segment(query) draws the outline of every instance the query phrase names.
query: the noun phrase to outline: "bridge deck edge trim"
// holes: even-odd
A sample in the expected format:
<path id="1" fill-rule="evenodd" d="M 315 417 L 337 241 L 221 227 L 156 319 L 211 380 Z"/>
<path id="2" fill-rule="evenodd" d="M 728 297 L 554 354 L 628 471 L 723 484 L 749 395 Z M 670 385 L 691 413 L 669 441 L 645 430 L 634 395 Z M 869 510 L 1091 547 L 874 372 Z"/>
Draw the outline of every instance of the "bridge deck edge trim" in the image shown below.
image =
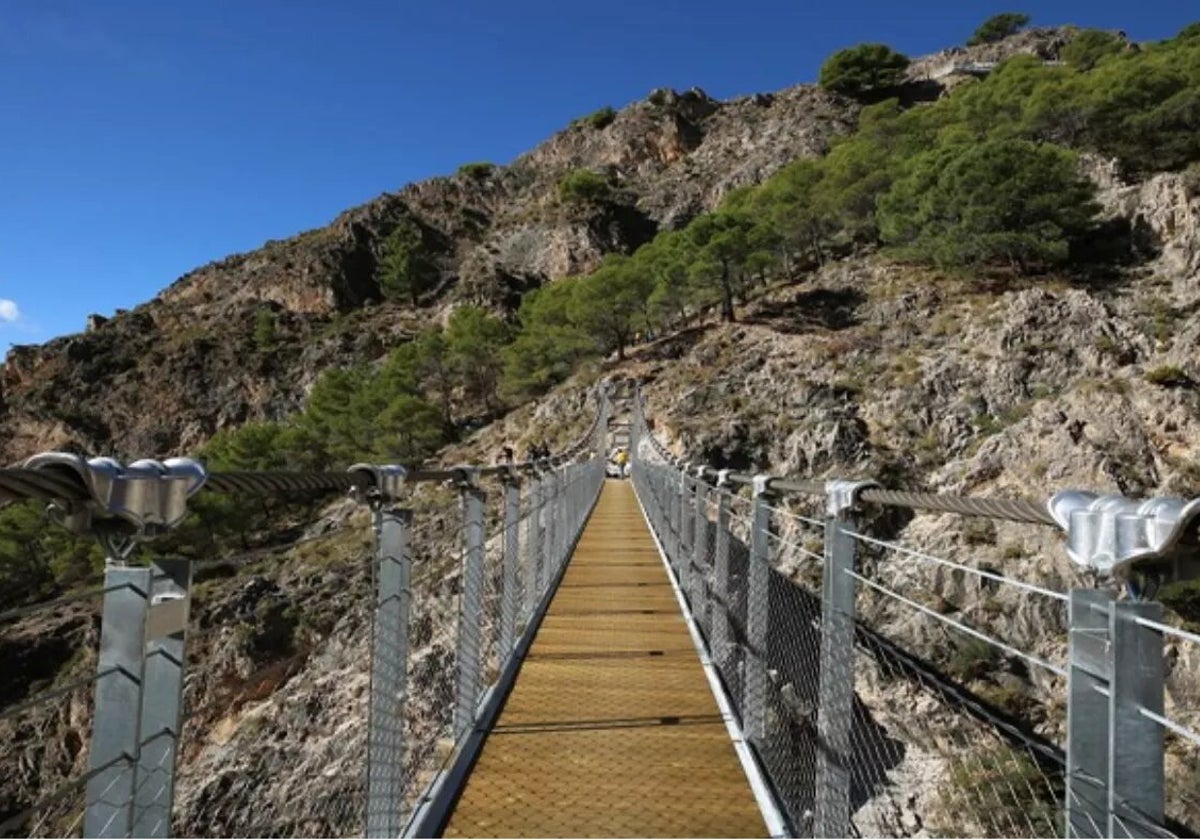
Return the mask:
<path id="1" fill-rule="evenodd" d="M 711 691 L 759 809 L 769 836 L 774 839 L 790 837 L 781 809 L 745 737 L 692 613 L 678 584 L 677 579 L 636 487 L 634 483 L 634 496 L 656 547 L 689 632 Z"/>

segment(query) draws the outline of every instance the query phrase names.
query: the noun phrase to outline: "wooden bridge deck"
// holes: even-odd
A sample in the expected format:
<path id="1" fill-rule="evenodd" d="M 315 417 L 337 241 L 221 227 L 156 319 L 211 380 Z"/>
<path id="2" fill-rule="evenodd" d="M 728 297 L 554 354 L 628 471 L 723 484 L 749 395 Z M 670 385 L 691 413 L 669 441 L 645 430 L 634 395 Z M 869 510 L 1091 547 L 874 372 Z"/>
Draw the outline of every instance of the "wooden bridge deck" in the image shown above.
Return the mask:
<path id="1" fill-rule="evenodd" d="M 733 837 L 766 836 L 766 827 L 723 722 L 652 537 L 628 481 L 608 481 L 605 486 L 493 731 L 489 736 L 445 830 L 445 836 L 510 837 L 666 836 Z"/>

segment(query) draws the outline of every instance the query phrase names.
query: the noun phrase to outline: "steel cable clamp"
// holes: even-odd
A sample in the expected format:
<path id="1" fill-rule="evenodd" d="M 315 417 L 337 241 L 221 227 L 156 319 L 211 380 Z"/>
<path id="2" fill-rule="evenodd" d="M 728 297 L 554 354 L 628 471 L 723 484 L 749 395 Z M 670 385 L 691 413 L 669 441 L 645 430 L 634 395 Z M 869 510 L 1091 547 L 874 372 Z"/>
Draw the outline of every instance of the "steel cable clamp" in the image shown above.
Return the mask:
<path id="1" fill-rule="evenodd" d="M 1200 577 L 1200 498 L 1189 501 L 1177 498 L 1155 498 L 1139 501 L 1116 495 L 1101 495 L 1085 491 L 1070 490 L 1056 493 L 1047 504 L 1050 514 L 1067 535 L 1066 553 L 1074 563 L 1108 578 L 1123 578 L 1130 583 L 1132 594 L 1140 597 L 1142 587 L 1155 588 L 1162 583 Z"/>
<path id="2" fill-rule="evenodd" d="M 404 486 L 407 474 L 406 468 L 399 465 L 376 465 L 364 463 L 359 463 L 351 466 L 348 471 L 355 477 L 355 483 L 350 491 L 350 496 L 360 503 L 374 503 L 394 500 L 398 498 Z"/>
<path id="3" fill-rule="evenodd" d="M 50 514 L 64 527 L 76 534 L 96 537 L 114 558 L 127 556 L 135 541 L 162 534 L 182 521 L 187 512 L 187 500 L 203 486 L 208 472 L 200 462 L 186 458 L 171 458 L 164 461 L 141 459 L 126 466 L 110 457 L 85 458 L 72 453 L 41 453 L 30 458 L 23 463 L 24 468 L 75 475 L 92 498 L 85 502 L 55 501 L 49 507 Z"/>
<path id="4" fill-rule="evenodd" d="M 859 506 L 861 494 L 866 490 L 880 487 L 879 483 L 872 480 L 835 480 L 827 480 L 825 484 L 827 500 L 827 515 L 837 517 L 847 512 L 856 510 Z"/>

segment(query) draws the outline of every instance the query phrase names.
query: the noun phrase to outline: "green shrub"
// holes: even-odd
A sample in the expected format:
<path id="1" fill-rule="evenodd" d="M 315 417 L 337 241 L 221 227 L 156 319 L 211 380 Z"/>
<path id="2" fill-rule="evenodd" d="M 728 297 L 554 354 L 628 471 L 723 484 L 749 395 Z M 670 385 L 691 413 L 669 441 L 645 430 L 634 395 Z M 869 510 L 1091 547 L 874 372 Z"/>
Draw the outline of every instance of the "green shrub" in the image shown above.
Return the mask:
<path id="1" fill-rule="evenodd" d="M 478 180 L 483 180 L 490 176 L 496 169 L 495 163 L 487 162 L 472 162 L 463 165 L 458 168 L 458 174 Z"/>
<path id="2" fill-rule="evenodd" d="M 607 178 L 595 172 L 585 169 L 579 169 L 572 172 L 563 177 L 559 183 L 559 196 L 563 201 L 574 204 L 597 204 L 602 203 L 611 197 L 612 189 Z"/>
<path id="3" fill-rule="evenodd" d="M 617 113 L 615 109 L 610 106 L 605 106 L 580 120 L 585 124 L 596 130 L 602 129 L 608 126 L 615 120 Z"/>
<path id="4" fill-rule="evenodd" d="M 980 25 L 967 42 L 968 46 L 972 46 L 997 42 L 1014 34 L 1028 24 L 1031 18 L 1027 14 L 1007 12 L 995 15 L 989 18 Z"/>
<path id="5" fill-rule="evenodd" d="M 1145 380 L 1152 384 L 1164 387 L 1179 388 L 1189 387 L 1193 384 L 1191 379 L 1180 367 L 1173 365 L 1165 365 L 1148 370 L 1144 375 Z"/>
<path id="6" fill-rule="evenodd" d="M 1157 594 L 1157 599 L 1181 618 L 1187 626 L 1194 629 L 1200 627 L 1200 581 L 1191 580 L 1172 582 L 1161 587 Z"/>
<path id="7" fill-rule="evenodd" d="M 1022 271 L 1066 263 L 1071 240 L 1088 230 L 1099 207 L 1094 203 L 1095 186 L 1078 173 L 1076 154 L 1058 147 L 1021 140 L 992 140 L 976 143 L 950 145 L 918 155 L 909 162 L 904 173 L 879 200 L 878 219 L 882 239 L 887 243 L 904 246 L 908 253 L 942 266 L 1005 265 Z"/>
<path id="8" fill-rule="evenodd" d="M 947 669 L 960 680 L 968 682 L 988 674 L 998 666 L 1001 660 L 1000 652 L 995 646 L 985 641 L 971 637 L 965 637 L 956 646 Z"/>
<path id="9" fill-rule="evenodd" d="M 1060 774 L 1043 771 L 1024 751 L 1002 743 L 973 740 L 951 756 L 946 784 L 938 786 L 944 820 L 936 819 L 935 836 L 962 836 L 966 835 L 1052 837 L 1061 836 L 1063 786 Z"/>
<path id="10" fill-rule="evenodd" d="M 1060 50 L 1060 59 L 1076 69 L 1083 71 L 1091 70 L 1105 57 L 1123 52 L 1125 48 L 1124 42 L 1115 34 L 1100 30 L 1088 29 L 1080 33 Z"/>
<path id="11" fill-rule="evenodd" d="M 253 341 L 260 350 L 270 350 L 275 346 L 276 336 L 276 325 L 274 313 L 269 309 L 264 308 L 257 311 L 255 318 L 255 323 L 253 331 Z"/>
<path id="12" fill-rule="evenodd" d="M 414 220 L 402 219 L 384 240 L 383 251 L 378 270 L 378 281 L 382 294 L 388 299 L 407 298 L 414 307 L 419 305 L 421 295 L 437 283 L 438 272 L 425 244 L 423 230 Z"/>
<path id="13" fill-rule="evenodd" d="M 1195 39 L 1200 39 L 1200 21 L 1186 25 L 1174 38 L 1178 41 L 1183 41 Z"/>
<path id="14" fill-rule="evenodd" d="M 856 96 L 871 91 L 892 88 L 899 84 L 910 61 L 908 57 L 881 43 L 866 43 L 835 52 L 823 65 L 818 76 L 821 87 L 850 96 Z"/>

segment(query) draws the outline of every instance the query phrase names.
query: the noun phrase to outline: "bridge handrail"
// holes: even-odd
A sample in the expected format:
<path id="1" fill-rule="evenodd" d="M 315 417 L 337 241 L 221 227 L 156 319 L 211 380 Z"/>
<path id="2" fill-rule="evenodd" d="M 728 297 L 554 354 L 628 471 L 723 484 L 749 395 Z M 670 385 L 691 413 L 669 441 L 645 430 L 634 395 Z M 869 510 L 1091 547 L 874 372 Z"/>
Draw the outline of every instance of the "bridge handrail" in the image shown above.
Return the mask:
<path id="1" fill-rule="evenodd" d="M 951 811 L 971 810 L 974 823 L 956 823 L 958 833 L 1044 836 L 1066 830 L 1069 836 L 1173 836 L 1186 829 L 1167 812 L 1166 736 L 1176 737 L 1174 760 L 1200 760 L 1200 720 L 1180 697 L 1172 709 L 1165 690 L 1169 662 L 1200 662 L 1200 636 L 1165 622 L 1162 605 L 1149 601 L 1161 583 L 1200 577 L 1200 499 L 1129 499 L 1080 491 L 1059 491 L 1044 506 L 1027 499 L 986 498 L 885 489 L 870 481 L 794 479 L 729 471 L 676 456 L 653 434 L 640 388 L 634 397 L 631 445 L 634 484 L 743 725 L 744 735 L 766 770 L 793 831 L 831 837 L 912 829 L 869 822 L 906 807 L 877 785 L 896 768 L 889 739 L 950 744 L 946 762 L 966 788 Z M 1063 592 L 905 546 L 893 535 L 870 536 L 872 503 L 1056 527 L 1065 534 L 1065 553 L 1092 586 Z M 1045 740 L 1046 713 L 1038 726 L 980 691 L 975 663 L 991 660 L 1004 676 L 1018 663 L 1029 686 L 1005 691 L 1050 690 L 1044 708 L 1066 707 L 1064 746 Z M 912 701 L 910 693 L 890 690 L 901 679 L 937 702 L 935 735 L 921 734 L 908 708 L 888 708 L 889 694 Z M 932 651 L 965 651 L 965 664 L 931 665 L 906 649 L 891 633 L 946 636 Z M 1021 623 L 1037 633 L 1018 645 L 986 625 L 1013 610 L 1024 612 Z M 858 692 L 880 679 L 890 688 L 871 701 L 889 723 L 881 735 Z M 825 500 L 823 514 L 803 515 L 773 501 L 782 496 Z M 864 827 L 852 821 L 851 791 L 880 803 Z M 976 604 L 955 602 L 972 577 L 980 589 Z M 813 758 L 796 736 L 808 726 L 818 746 Z M 1012 805 L 994 789 L 1025 790 Z M 1039 604 L 1017 608 L 1013 603 L 1038 596 Z M 973 765 L 957 764 L 956 753 L 970 754 Z M 992 600 L 999 587 L 1015 594 Z M 888 619 L 888 634 L 872 625 Z M 1129 598 L 1116 598 L 1122 584 Z"/>
<path id="2" fill-rule="evenodd" d="M 62 714 L 62 704 L 90 706 L 86 772 L 58 767 L 32 784 L 22 780 L 18 809 L 0 821 L 0 832 L 71 834 L 81 829 L 85 836 L 168 836 L 174 814 L 176 758 L 194 732 L 181 728 L 197 711 L 184 712 L 188 638 L 216 631 L 193 626 L 194 575 L 207 567 L 255 560 L 282 547 L 253 550 L 243 556 L 126 562 L 135 544 L 165 534 L 185 519 L 187 498 L 200 491 L 261 497 L 297 492 L 344 492 L 371 511 L 372 555 L 367 578 L 374 593 L 367 614 L 370 683 L 361 740 L 349 739 L 339 748 L 355 756 L 357 787 L 323 815 L 321 834 L 336 834 L 359 827 L 369 836 L 396 837 L 402 830 L 429 831 L 479 745 L 477 735 L 503 699 L 604 480 L 609 399 L 604 388 L 592 392 L 595 409 L 587 429 L 554 455 L 522 461 L 407 470 L 399 465 L 354 464 L 346 470 L 209 471 L 192 459 L 118 461 L 48 452 L 0 471 L 0 505 L 23 500 L 48 502 L 52 520 L 78 535 L 95 538 L 108 553 L 102 585 L 0 613 L 0 623 L 22 634 L 29 629 L 8 623 L 65 608 L 64 619 L 93 612 L 76 602 L 100 600 L 97 665 L 80 679 L 78 667 L 57 686 L 0 705 L 0 723 L 19 749 L 36 745 L 46 715 Z M 446 625 L 450 658 L 439 667 L 455 684 L 448 711 L 437 695 L 415 710 L 406 695 L 439 692 L 439 676 L 408 677 L 418 654 L 408 637 L 429 622 L 447 622 L 449 597 L 458 621 Z M 432 532 L 416 531 L 407 492 L 421 482 L 453 485 L 459 498 L 459 516 L 435 521 Z M 240 834 L 273 834 L 290 814 L 255 811 L 249 818 L 277 821 L 234 826 Z M 347 523 L 288 544 L 291 549 L 348 532 Z M 436 549 L 413 543 L 417 533 L 442 534 Z M 457 573 L 458 593 L 441 584 Z M 238 613 L 220 622 L 255 621 Z M 453 743 L 448 759 L 441 752 L 444 742 Z M 415 574 L 414 558 L 426 561 Z"/>

